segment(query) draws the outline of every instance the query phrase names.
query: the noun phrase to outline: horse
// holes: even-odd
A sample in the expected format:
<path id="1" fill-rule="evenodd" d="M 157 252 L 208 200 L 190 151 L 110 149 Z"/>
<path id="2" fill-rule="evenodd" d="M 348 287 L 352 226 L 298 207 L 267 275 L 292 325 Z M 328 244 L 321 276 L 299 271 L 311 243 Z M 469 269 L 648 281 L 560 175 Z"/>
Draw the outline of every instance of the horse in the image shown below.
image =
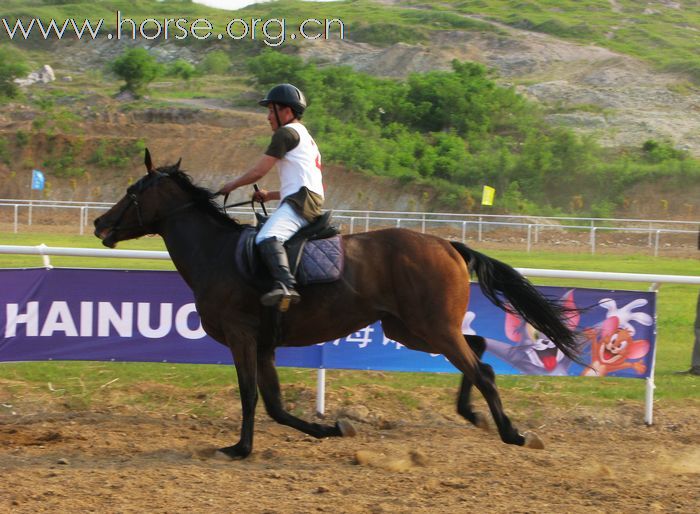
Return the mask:
<path id="1" fill-rule="evenodd" d="M 260 291 L 243 279 L 242 272 L 235 266 L 234 251 L 245 225 L 230 217 L 216 199 L 217 194 L 195 184 L 188 173 L 180 169 L 182 158 L 175 164 L 156 168 L 147 149 L 144 162 L 148 173 L 126 189 L 126 195 L 94 221 L 95 235 L 110 249 L 119 242 L 154 233 L 162 237 L 177 270 L 193 292 L 202 327 L 209 336 L 231 349 L 243 408 L 239 442 L 218 450 L 232 459 L 243 459 L 252 453 L 258 389 L 270 418 L 316 438 L 356 435 L 354 427 L 344 418 L 330 424 L 308 422 L 285 411 L 275 363 L 275 348 L 282 346 L 307 346 L 343 337 L 379 320 L 387 336 L 411 349 L 443 355 L 462 373 L 456 411 L 475 426 L 488 429 L 487 417 L 471 408 L 470 396 L 473 385 L 484 395 L 502 442 L 532 448 L 544 448 L 541 439 L 533 432 L 519 433 L 505 413 L 496 387 L 494 370 L 481 360 L 486 346 L 483 337 L 462 334 L 461 325 L 469 302 L 470 272 L 474 273 L 485 296 L 498 307 L 518 315 L 552 340 L 565 355 L 577 361 L 579 336 L 567 325 L 568 310 L 555 300 L 546 298 L 512 267 L 459 243 L 401 228 L 392 228 L 342 236 L 345 264 L 340 280 L 299 287 L 302 300 L 277 320 L 275 336 L 271 335 L 270 308 L 259 304 Z"/>

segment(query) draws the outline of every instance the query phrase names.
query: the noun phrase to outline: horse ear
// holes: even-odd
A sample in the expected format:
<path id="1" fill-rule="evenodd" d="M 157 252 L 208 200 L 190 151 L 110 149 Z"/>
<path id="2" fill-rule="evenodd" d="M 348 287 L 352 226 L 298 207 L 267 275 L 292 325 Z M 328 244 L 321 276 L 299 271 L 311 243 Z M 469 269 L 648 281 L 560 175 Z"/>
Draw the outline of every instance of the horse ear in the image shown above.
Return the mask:
<path id="1" fill-rule="evenodd" d="M 175 171 L 179 171 L 182 160 L 182 158 L 181 157 L 175 165 Z"/>
<path id="2" fill-rule="evenodd" d="M 151 173 L 154 171 L 154 167 L 152 161 L 151 155 L 147 147 L 145 150 L 145 158 L 144 163 L 146 168 L 149 173 Z"/>

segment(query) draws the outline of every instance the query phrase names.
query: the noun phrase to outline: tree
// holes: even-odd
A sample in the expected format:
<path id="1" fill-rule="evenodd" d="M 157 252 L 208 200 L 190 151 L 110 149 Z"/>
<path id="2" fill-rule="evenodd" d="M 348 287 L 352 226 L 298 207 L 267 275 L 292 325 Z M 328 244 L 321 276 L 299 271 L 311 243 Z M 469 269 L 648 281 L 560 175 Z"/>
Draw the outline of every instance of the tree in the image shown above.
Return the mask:
<path id="1" fill-rule="evenodd" d="M 220 50 L 208 52 L 197 68 L 204 74 L 224 75 L 231 69 L 231 60 L 225 52 Z"/>
<path id="2" fill-rule="evenodd" d="M 151 54 L 143 48 L 135 48 L 126 51 L 111 64 L 112 71 L 118 76 L 125 81 L 125 85 L 120 89 L 123 91 L 129 91 L 138 97 L 142 96 L 146 92 L 148 84 L 151 82 L 160 74 L 162 67 Z"/>
<path id="3" fill-rule="evenodd" d="M 14 83 L 14 79 L 26 75 L 29 70 L 20 53 L 13 48 L 9 47 L 0 47 L 0 98 L 15 98 L 19 92 L 18 86 Z"/>
<path id="4" fill-rule="evenodd" d="M 170 77 L 171 76 L 179 77 L 185 80 L 189 80 L 196 75 L 197 71 L 194 65 L 183 59 L 177 59 L 168 66 L 167 73 Z"/>

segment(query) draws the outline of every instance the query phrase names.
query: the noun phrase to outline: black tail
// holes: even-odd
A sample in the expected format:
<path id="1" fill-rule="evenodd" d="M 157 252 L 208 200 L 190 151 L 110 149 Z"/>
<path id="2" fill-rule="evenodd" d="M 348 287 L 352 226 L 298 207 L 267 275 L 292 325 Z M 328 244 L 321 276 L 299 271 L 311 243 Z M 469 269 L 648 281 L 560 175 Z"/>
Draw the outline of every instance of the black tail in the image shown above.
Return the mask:
<path id="1" fill-rule="evenodd" d="M 569 328 L 566 322 L 571 313 L 569 309 L 552 300 L 547 299 L 525 278 L 509 265 L 480 253 L 459 242 L 451 242 L 453 246 L 466 261 L 469 269 L 475 273 L 479 280 L 479 285 L 483 293 L 489 300 L 500 308 L 518 315 L 540 332 L 544 334 L 569 358 L 580 363 L 579 354 L 579 338 L 577 332 Z"/>

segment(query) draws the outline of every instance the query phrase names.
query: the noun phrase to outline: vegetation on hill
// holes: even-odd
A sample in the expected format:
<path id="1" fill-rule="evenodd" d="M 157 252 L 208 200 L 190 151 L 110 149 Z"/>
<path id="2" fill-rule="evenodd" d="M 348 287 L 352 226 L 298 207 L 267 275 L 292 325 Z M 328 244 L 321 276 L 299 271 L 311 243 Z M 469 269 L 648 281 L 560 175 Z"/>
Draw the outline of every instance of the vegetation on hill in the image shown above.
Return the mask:
<path id="1" fill-rule="evenodd" d="M 598 45 L 625 54 L 638 57 L 663 70 L 687 73 L 695 83 L 700 84 L 700 55 L 697 50 L 700 39 L 700 4 L 693 2 L 618 0 L 447 0 L 431 8 L 472 15 L 477 15 L 516 27 L 548 34 L 561 38 Z"/>
<path id="2" fill-rule="evenodd" d="M 259 18 L 263 20 L 285 18 L 288 27 L 294 27 L 306 18 L 343 20 L 346 30 L 345 36 L 353 40 L 379 45 L 387 45 L 399 42 L 413 43 L 427 41 L 431 33 L 444 30 L 499 31 L 493 25 L 483 22 L 481 18 L 584 43 L 594 44 L 640 58 L 662 69 L 687 73 L 696 83 L 700 83 L 700 55 L 697 51 L 700 35 L 700 6 L 695 2 L 641 2 L 634 0 L 474 0 L 445 0 L 439 3 L 416 0 L 406 0 L 400 5 L 387 5 L 367 0 L 310 3 L 297 0 L 280 0 L 274 2 L 255 4 L 234 12 L 241 19 Z M 190 21 L 205 16 L 220 33 L 233 17 L 233 12 L 210 8 L 184 0 L 105 0 L 98 2 L 67 0 L 3 0 L 3 17 L 12 23 L 16 19 L 40 18 L 44 21 L 87 18 L 94 21 L 104 18 L 104 31 L 115 31 L 117 23 L 117 12 L 139 23 L 146 19 L 186 18 Z M 234 41 L 238 50 L 250 50 L 249 39 Z M 258 48 L 263 47 L 262 23 L 258 23 L 256 29 Z M 202 44 L 196 38 L 188 37 L 182 44 Z M 0 33 L 0 41 L 8 36 Z"/>
<path id="3" fill-rule="evenodd" d="M 572 130 L 548 126 L 540 109 L 510 88 L 499 87 L 480 64 L 453 61 L 453 70 L 411 74 L 406 81 L 377 78 L 345 68 L 321 67 L 275 51 L 268 51 L 248 60 L 248 68 L 261 90 L 283 81 L 292 81 L 308 93 L 310 104 L 306 118 L 327 159 L 365 172 L 438 186 L 444 200 L 456 208 L 473 208 L 484 184 L 496 187 L 503 207 L 512 212 L 547 213 L 573 212 L 607 216 L 625 199 L 624 189 L 642 179 L 669 177 L 680 182 L 700 179 L 700 162 L 666 143 L 650 140 L 642 148 L 614 151 L 601 148 L 594 140 L 578 136 Z"/>
<path id="4" fill-rule="evenodd" d="M 269 49 L 258 25 L 258 39 L 217 43 L 213 52 L 210 42 L 190 38 L 177 44 L 206 45 L 206 52 L 196 52 L 199 63 L 177 59 L 163 66 L 141 49 L 131 49 L 102 72 L 95 72 L 95 80 L 117 83 L 108 73 L 115 72 L 126 82 L 126 88 L 142 94 L 148 82 L 166 74 L 171 85 L 168 91 L 152 91 L 151 106 L 159 99 L 191 94 L 203 95 L 201 88 L 214 75 L 231 77 L 218 97 L 236 97 L 246 76 L 241 74 L 244 59 L 257 90 L 279 82 L 295 82 L 307 92 L 311 102 L 306 119 L 323 149 L 325 159 L 368 173 L 436 187 L 446 206 L 471 210 L 479 200 L 483 184 L 496 187 L 500 208 L 512 212 L 611 215 L 615 207 L 627 202 L 626 191 L 635 182 L 663 179 L 681 185 L 700 179 L 700 163 L 664 141 L 649 140 L 639 148 L 603 149 L 594 140 L 548 124 L 539 106 L 524 99 L 511 88 L 499 87 L 487 69 L 478 64 L 454 61 L 452 70 L 413 74 L 403 81 L 377 78 L 345 68 L 306 63 L 294 55 L 295 47 L 291 39 L 281 48 Z M 365 0 L 312 4 L 289 0 L 250 6 L 234 13 L 193 4 L 187 0 L 107 0 L 99 3 L 61 0 L 4 0 L 2 17 L 7 20 L 30 19 L 104 18 L 105 30 L 115 31 L 117 10 L 138 22 L 147 18 L 206 18 L 216 27 L 224 27 L 230 18 L 285 18 L 289 27 L 309 17 L 343 20 L 348 38 L 381 46 L 400 42 L 427 42 L 434 31 L 450 30 L 499 31 L 494 25 L 481 21 L 481 17 L 582 42 L 594 43 L 643 58 L 669 69 L 681 68 L 700 79 L 700 57 L 696 56 L 697 36 L 692 32 L 700 27 L 700 7 L 686 3 L 678 10 L 669 3 L 652 4 L 621 0 L 552 1 L 548 0 L 449 0 L 437 4 L 406 1 L 405 6 L 383 5 Z M 7 161 L 11 147 L 36 135 L 49 137 L 80 120 L 66 101 L 54 106 L 54 91 L 36 93 L 25 99 L 39 109 L 32 133 L 8 134 L 0 140 L 0 160 Z M 0 96 L 13 96 L 11 79 L 20 72 L 6 67 L 9 62 L 22 62 L 39 47 L 31 44 L 8 46 L 6 33 L 0 33 Z M 76 177 L 85 171 L 79 148 L 46 157 L 57 175 Z M 124 105 L 123 110 L 144 107 L 143 101 Z M 1 58 L 10 51 L 14 58 Z"/>

